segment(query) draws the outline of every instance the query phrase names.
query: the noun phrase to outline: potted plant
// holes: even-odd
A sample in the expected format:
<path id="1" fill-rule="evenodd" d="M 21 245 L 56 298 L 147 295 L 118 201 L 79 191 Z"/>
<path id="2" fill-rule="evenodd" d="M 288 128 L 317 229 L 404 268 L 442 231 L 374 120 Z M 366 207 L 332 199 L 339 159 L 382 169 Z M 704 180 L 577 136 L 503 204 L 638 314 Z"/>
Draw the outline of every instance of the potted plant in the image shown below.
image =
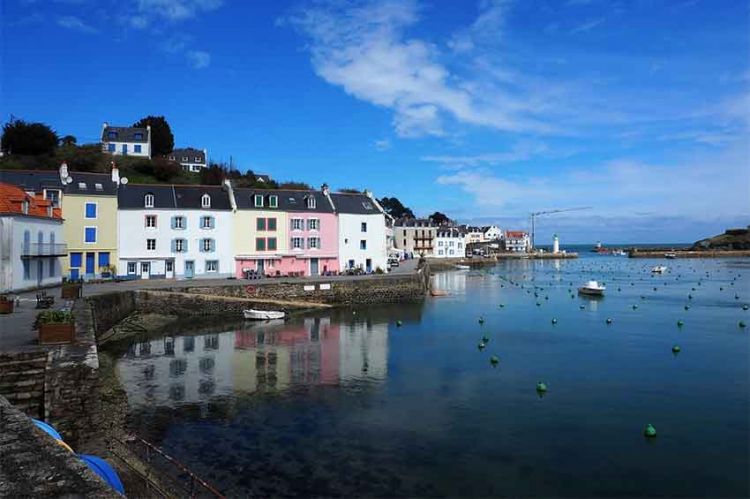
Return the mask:
<path id="1" fill-rule="evenodd" d="M 65 279 L 62 284 L 61 291 L 61 299 L 76 299 L 82 296 L 82 281 L 78 280 L 78 281 L 69 280 Z"/>
<path id="2" fill-rule="evenodd" d="M 100 267 L 100 274 L 102 279 L 109 279 L 113 278 L 116 274 L 116 267 L 110 264 Z"/>
<path id="3" fill-rule="evenodd" d="M 0 294 L 0 314 L 8 314 L 13 313 L 14 309 L 14 300 L 6 293 L 2 293 L 4 294 Z"/>
<path id="4" fill-rule="evenodd" d="M 73 315 L 70 311 L 58 310 L 48 310 L 37 314 L 38 339 L 40 344 L 69 343 L 75 341 L 75 320 Z"/>

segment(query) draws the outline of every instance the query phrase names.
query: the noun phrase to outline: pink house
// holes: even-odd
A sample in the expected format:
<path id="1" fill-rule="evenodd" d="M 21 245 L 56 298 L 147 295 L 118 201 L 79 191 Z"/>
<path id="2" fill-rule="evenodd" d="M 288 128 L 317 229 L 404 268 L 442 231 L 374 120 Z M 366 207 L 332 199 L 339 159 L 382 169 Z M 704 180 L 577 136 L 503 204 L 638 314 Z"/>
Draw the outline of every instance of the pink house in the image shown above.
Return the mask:
<path id="1" fill-rule="evenodd" d="M 327 185 L 319 191 L 312 191 L 236 189 L 235 194 L 238 209 L 235 222 L 235 276 L 242 279 L 251 271 L 262 275 L 281 276 L 303 276 L 320 275 L 338 270 L 338 221 Z"/>

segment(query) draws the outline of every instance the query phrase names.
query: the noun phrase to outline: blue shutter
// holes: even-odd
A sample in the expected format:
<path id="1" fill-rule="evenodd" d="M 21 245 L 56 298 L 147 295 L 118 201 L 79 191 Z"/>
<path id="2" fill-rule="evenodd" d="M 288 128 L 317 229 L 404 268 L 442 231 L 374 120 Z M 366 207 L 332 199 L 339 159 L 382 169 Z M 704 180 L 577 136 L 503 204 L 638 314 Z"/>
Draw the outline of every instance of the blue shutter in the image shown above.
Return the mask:
<path id="1" fill-rule="evenodd" d="M 214 252 L 216 247 L 216 243 L 214 239 L 212 239 L 211 238 L 210 243 L 211 252 Z"/>
<path id="2" fill-rule="evenodd" d="M 176 241 L 177 240 L 173 239 L 171 241 L 171 252 L 174 253 L 176 252 Z"/>
<path id="3" fill-rule="evenodd" d="M 188 239 L 184 239 L 183 242 L 183 252 L 188 252 Z"/>
<path id="4" fill-rule="evenodd" d="M 176 217 L 174 216 L 172 217 L 171 218 L 171 228 L 174 229 L 175 229 L 176 225 L 175 219 Z"/>
<path id="5" fill-rule="evenodd" d="M 210 218 L 210 228 L 215 228 L 215 219 L 212 215 Z"/>

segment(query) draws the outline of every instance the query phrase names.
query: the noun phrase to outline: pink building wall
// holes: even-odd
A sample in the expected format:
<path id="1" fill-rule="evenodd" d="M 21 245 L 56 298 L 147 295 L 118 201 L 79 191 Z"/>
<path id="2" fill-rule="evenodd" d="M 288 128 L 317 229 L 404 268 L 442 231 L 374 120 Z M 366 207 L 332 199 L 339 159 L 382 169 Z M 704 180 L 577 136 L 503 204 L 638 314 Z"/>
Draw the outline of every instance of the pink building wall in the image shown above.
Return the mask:
<path id="1" fill-rule="evenodd" d="M 261 253 L 250 255 L 246 258 L 235 260 L 235 274 L 237 278 L 244 278 L 243 269 L 257 269 L 257 259 L 263 259 L 265 273 L 272 276 L 278 273 L 283 276 L 293 273 L 300 273 L 305 276 L 311 275 L 311 258 L 318 258 L 318 273 L 321 274 L 326 271 L 335 271 L 339 270 L 338 253 L 338 216 L 333 213 L 305 212 L 287 212 L 287 228 L 278 232 L 287 235 L 288 240 L 285 245 L 288 249 L 275 255 L 265 255 Z M 304 248 L 300 249 L 293 249 L 291 240 L 296 237 L 303 238 Z M 320 248 L 314 249 L 308 248 L 308 240 L 312 237 L 318 237 L 320 241 Z M 319 219 L 320 230 L 308 230 L 308 219 Z M 302 219 L 303 229 L 292 229 L 294 219 Z"/>

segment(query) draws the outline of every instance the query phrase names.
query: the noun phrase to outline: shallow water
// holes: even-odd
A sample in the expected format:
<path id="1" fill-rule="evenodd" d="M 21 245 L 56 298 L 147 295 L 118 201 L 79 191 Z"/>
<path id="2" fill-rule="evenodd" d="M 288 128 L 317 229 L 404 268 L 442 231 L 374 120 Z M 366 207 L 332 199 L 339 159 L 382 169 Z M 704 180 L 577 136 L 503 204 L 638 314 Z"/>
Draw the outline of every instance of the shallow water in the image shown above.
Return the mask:
<path id="1" fill-rule="evenodd" d="M 670 273 L 654 276 L 648 271 L 655 261 L 599 256 L 570 261 L 511 261 L 480 271 L 435 274 L 435 285 L 450 292 L 448 297 L 427 299 L 423 305 L 346 309 L 298 318 L 279 325 L 217 324 L 198 330 L 123 345 L 117 368 L 131 404 L 130 423 L 138 433 L 161 446 L 229 495 L 423 495 L 478 496 L 499 495 L 590 496 L 747 496 L 750 463 L 749 330 L 738 327 L 740 319 L 750 324 L 750 312 L 741 309 L 750 299 L 750 260 L 669 260 Z M 576 296 L 575 286 L 591 278 L 606 282 L 608 292 L 602 300 Z M 658 437 L 646 440 L 642 431 L 647 422 L 656 426 Z M 545 381 L 549 390 L 541 398 L 534 389 L 538 381 Z M 483 351 L 477 347 L 483 334 L 491 338 Z M 489 365 L 492 354 L 501 358 L 497 368 Z"/>

